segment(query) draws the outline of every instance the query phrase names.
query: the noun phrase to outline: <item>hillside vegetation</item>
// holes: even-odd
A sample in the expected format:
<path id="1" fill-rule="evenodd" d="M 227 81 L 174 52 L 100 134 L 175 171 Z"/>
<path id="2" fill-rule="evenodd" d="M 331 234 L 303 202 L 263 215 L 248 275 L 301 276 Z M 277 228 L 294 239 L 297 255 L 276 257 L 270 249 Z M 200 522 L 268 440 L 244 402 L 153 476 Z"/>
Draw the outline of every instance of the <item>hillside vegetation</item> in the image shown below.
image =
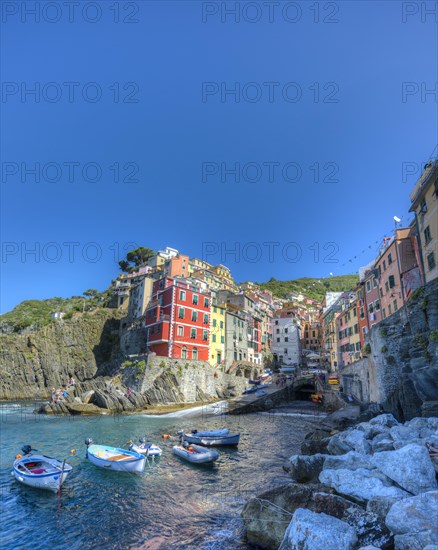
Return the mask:
<path id="1" fill-rule="evenodd" d="M 63 298 L 57 297 L 44 300 L 27 300 L 22 302 L 12 310 L 0 316 L 0 332 L 19 332 L 24 329 L 38 330 L 52 322 L 51 313 L 60 311 L 66 313 L 65 319 L 70 318 L 75 312 L 90 311 L 104 304 L 103 296 L 99 294 L 97 296 L 86 298 L 79 296 L 74 296 L 70 298 Z"/>
<path id="2" fill-rule="evenodd" d="M 272 278 L 267 282 L 263 283 L 259 283 L 260 287 L 270 290 L 276 297 L 284 297 L 288 292 L 301 293 L 309 298 L 321 301 L 327 292 L 342 292 L 352 290 L 355 286 L 359 279 L 358 275 L 348 275 L 336 276 L 328 278 L 303 278 L 286 281 L 282 281 Z"/>

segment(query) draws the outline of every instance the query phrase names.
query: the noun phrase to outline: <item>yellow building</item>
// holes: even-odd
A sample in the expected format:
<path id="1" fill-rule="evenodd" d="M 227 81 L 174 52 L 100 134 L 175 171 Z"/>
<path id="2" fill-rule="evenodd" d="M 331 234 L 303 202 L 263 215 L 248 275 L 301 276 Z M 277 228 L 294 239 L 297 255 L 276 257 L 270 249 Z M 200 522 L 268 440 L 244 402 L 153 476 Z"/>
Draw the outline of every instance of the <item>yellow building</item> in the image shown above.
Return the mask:
<path id="1" fill-rule="evenodd" d="M 226 314 L 226 309 L 224 304 L 218 304 L 217 300 L 214 294 L 213 295 L 211 313 L 210 338 L 210 351 L 209 358 L 210 364 L 214 366 L 222 364 L 224 365 L 225 356 Z"/>
<path id="2" fill-rule="evenodd" d="M 428 283 L 438 276 L 437 264 L 438 246 L 438 160 L 433 160 L 426 165 L 410 196 L 411 202 L 411 206 L 410 211 L 415 213 L 422 257 L 424 274 L 426 283 Z"/>

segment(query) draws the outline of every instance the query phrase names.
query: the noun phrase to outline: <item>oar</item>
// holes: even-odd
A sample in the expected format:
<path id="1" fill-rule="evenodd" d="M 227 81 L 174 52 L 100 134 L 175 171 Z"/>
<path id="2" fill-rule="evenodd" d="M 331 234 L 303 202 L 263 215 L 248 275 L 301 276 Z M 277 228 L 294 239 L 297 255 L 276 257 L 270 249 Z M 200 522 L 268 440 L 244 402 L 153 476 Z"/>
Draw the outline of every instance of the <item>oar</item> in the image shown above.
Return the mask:
<path id="1" fill-rule="evenodd" d="M 64 467 L 66 460 L 64 459 L 62 464 L 61 473 L 59 478 L 58 491 L 58 513 L 60 509 L 60 500 L 62 481 L 63 477 Z"/>

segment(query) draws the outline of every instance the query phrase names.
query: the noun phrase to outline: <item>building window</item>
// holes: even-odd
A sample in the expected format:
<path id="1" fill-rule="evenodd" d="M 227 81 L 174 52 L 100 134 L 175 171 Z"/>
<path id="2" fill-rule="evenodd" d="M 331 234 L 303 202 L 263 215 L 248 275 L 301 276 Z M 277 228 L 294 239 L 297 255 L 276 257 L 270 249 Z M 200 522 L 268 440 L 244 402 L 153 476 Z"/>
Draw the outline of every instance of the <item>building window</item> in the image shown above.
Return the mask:
<path id="1" fill-rule="evenodd" d="M 382 316 L 384 320 L 386 317 L 386 311 L 384 307 L 382 310 Z"/>
<path id="2" fill-rule="evenodd" d="M 354 307 L 353 312 L 354 317 L 357 317 L 357 309 L 355 308 Z"/>
<path id="3" fill-rule="evenodd" d="M 280 333 L 280 329 L 277 328 L 276 330 L 276 334 L 279 334 Z"/>
<path id="4" fill-rule="evenodd" d="M 178 316 L 180 319 L 184 319 L 185 312 L 184 308 L 179 308 L 178 312 Z"/>
<path id="5" fill-rule="evenodd" d="M 392 313 L 392 308 L 391 304 L 388 304 L 388 315 L 391 315 Z"/>
<path id="6" fill-rule="evenodd" d="M 378 284 L 377 279 L 375 278 L 373 278 L 373 288 L 377 288 Z"/>
<path id="7" fill-rule="evenodd" d="M 280 341 L 280 338 L 277 338 L 277 343 L 281 342 Z"/>
<path id="8" fill-rule="evenodd" d="M 208 330 L 203 330 L 203 339 L 204 341 L 208 341 Z"/>
<path id="9" fill-rule="evenodd" d="M 431 253 L 427 255 L 427 261 L 429 270 L 432 271 L 435 267 L 436 265 L 434 252 L 431 252 Z"/>
<path id="10" fill-rule="evenodd" d="M 364 319 L 365 315 L 364 314 L 364 308 L 362 307 L 360 307 L 360 318 L 363 319 Z"/>
<path id="11" fill-rule="evenodd" d="M 193 328 L 191 330 L 191 339 L 196 339 L 196 330 L 197 329 Z"/>
<path id="12" fill-rule="evenodd" d="M 217 320 L 215 319 L 213 319 L 212 323 L 214 328 L 215 327 L 217 326 Z"/>
<path id="13" fill-rule="evenodd" d="M 178 326 L 177 333 L 178 336 L 184 336 L 184 327 L 182 326 Z"/>
<path id="14" fill-rule="evenodd" d="M 379 289 L 380 293 L 380 297 L 383 297 L 383 289 L 381 288 Z"/>
<path id="15" fill-rule="evenodd" d="M 224 336 L 221 336 L 221 343 L 224 344 L 224 340 L 225 342 L 224 337 Z"/>
<path id="16" fill-rule="evenodd" d="M 288 333 L 288 328 L 285 328 L 284 331 L 286 333 Z"/>
<path id="17" fill-rule="evenodd" d="M 217 313 L 217 307 L 213 307 L 214 314 L 215 313 Z"/>
<path id="18" fill-rule="evenodd" d="M 212 342 L 215 343 L 216 343 L 216 335 L 214 334 L 212 334 Z"/>
<path id="19" fill-rule="evenodd" d="M 385 283 L 385 291 L 388 292 L 389 290 L 389 284 L 387 280 Z"/>
<path id="20" fill-rule="evenodd" d="M 371 286 L 370 281 L 367 281 L 366 284 L 366 292 L 369 293 L 371 289 Z"/>
<path id="21" fill-rule="evenodd" d="M 358 324 L 355 324 L 354 329 L 354 333 L 357 334 L 359 333 L 359 329 Z"/>
<path id="22" fill-rule="evenodd" d="M 192 311 L 192 313 L 191 320 L 193 321 L 197 321 L 198 319 L 198 312 L 196 311 Z"/>
<path id="23" fill-rule="evenodd" d="M 394 300 L 393 304 L 394 310 L 394 312 L 396 312 L 398 308 L 397 304 L 397 300 Z"/>
<path id="24" fill-rule="evenodd" d="M 181 290 L 180 292 L 180 296 L 179 296 L 181 301 L 185 301 L 186 299 L 186 292 Z"/>
<path id="25" fill-rule="evenodd" d="M 376 311 L 380 310 L 380 300 L 376 300 L 374 303 L 374 307 Z"/>
<path id="26" fill-rule="evenodd" d="M 208 298 L 204 298 L 204 307 L 208 308 L 209 306 L 209 300 Z"/>
<path id="27" fill-rule="evenodd" d="M 420 212 L 418 213 L 423 213 L 427 212 L 427 205 L 426 200 L 424 197 L 421 201 L 420 206 Z"/>
<path id="28" fill-rule="evenodd" d="M 284 341 L 285 339 L 285 342 L 288 342 L 288 337 L 285 337 Z"/>
<path id="29" fill-rule="evenodd" d="M 396 282 L 395 281 L 395 277 L 392 275 L 390 275 L 389 278 L 389 287 L 391 288 L 395 287 Z"/>
<path id="30" fill-rule="evenodd" d="M 432 240 L 430 228 L 428 225 L 424 231 L 424 235 L 425 243 L 427 244 Z"/>
<path id="31" fill-rule="evenodd" d="M 276 320 L 275 323 L 275 325 L 278 325 L 278 320 Z"/>
<path id="32" fill-rule="evenodd" d="M 220 328 L 223 329 L 224 327 L 224 322 L 222 321 L 220 321 Z"/>
<path id="33" fill-rule="evenodd" d="M 392 263 L 392 254 L 390 254 L 392 253 L 388 254 L 388 265 L 391 265 Z"/>
<path id="34" fill-rule="evenodd" d="M 198 350 L 195 346 L 192 351 L 192 358 L 193 360 L 197 360 L 198 358 Z"/>
<path id="35" fill-rule="evenodd" d="M 204 324 L 208 324 L 209 322 L 209 318 L 208 314 L 204 314 L 203 320 Z"/>
<path id="36" fill-rule="evenodd" d="M 387 270 L 386 269 L 386 260 L 384 260 L 383 263 L 383 271 Z"/>
<path id="37" fill-rule="evenodd" d="M 182 349 L 182 353 L 181 355 L 182 359 L 186 359 L 188 358 L 187 349 L 188 348 L 184 347 Z"/>

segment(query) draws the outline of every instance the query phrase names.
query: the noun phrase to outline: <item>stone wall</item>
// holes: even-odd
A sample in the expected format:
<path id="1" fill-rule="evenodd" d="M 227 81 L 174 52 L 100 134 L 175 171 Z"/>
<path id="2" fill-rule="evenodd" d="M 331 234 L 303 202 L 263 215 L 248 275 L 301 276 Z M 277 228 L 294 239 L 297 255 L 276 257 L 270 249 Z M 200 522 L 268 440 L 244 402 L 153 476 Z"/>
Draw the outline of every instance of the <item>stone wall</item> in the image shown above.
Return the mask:
<path id="1" fill-rule="evenodd" d="M 402 309 L 373 327 L 368 334 L 366 341 L 371 347 L 371 353 L 365 358 L 344 368 L 340 372 L 345 393 L 349 393 L 363 403 L 379 403 L 387 410 L 403 421 L 419 416 L 438 416 L 438 344 L 437 340 L 438 320 L 438 279 L 416 293 Z"/>

